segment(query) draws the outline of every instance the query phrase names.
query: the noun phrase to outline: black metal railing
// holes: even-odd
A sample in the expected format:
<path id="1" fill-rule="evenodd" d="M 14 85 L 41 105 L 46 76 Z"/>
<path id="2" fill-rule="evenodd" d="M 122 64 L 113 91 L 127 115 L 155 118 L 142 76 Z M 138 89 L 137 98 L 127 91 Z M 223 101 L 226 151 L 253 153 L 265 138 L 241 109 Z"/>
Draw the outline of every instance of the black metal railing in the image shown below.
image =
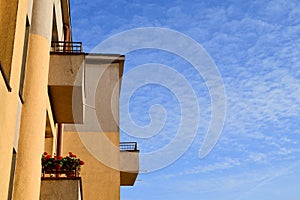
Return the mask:
<path id="1" fill-rule="evenodd" d="M 138 151 L 137 146 L 137 142 L 121 142 L 120 145 L 120 151 Z"/>
<path id="2" fill-rule="evenodd" d="M 59 52 L 76 53 L 82 53 L 82 42 L 72 42 L 56 41 L 52 41 L 51 44 L 51 51 L 54 52 Z"/>

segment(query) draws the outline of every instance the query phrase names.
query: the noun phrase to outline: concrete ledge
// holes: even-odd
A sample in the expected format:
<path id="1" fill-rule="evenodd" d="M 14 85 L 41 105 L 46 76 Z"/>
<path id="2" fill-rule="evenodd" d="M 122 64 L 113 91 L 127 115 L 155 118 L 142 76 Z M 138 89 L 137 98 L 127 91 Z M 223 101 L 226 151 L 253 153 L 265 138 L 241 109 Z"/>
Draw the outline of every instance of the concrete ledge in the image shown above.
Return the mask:
<path id="1" fill-rule="evenodd" d="M 82 184 L 81 177 L 75 177 L 73 178 L 42 178 L 41 181 L 40 200 L 58 200 L 56 199 L 65 200 L 83 200 L 82 188 Z"/>

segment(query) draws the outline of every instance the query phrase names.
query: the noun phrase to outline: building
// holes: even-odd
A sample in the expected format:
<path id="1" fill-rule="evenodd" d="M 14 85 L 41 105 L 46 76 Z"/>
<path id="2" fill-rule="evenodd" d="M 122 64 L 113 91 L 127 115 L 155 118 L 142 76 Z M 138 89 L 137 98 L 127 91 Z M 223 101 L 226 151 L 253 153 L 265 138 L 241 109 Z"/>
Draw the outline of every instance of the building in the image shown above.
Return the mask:
<path id="1" fill-rule="evenodd" d="M 0 167 L 0 199 L 28 200 L 41 199 L 77 199 L 120 199 L 120 186 L 134 185 L 139 169 L 137 143 L 120 143 L 119 118 L 119 96 L 124 63 L 124 56 L 120 55 L 94 54 L 83 53 L 81 42 L 72 42 L 72 36 L 69 0 L 0 0 L 0 72 L 0 156 L 2 163 Z M 80 177 L 69 178 L 62 174 L 49 174 L 42 178 L 41 156 L 45 151 L 53 155 L 65 155 L 72 151 L 86 163 L 81 170 Z"/>

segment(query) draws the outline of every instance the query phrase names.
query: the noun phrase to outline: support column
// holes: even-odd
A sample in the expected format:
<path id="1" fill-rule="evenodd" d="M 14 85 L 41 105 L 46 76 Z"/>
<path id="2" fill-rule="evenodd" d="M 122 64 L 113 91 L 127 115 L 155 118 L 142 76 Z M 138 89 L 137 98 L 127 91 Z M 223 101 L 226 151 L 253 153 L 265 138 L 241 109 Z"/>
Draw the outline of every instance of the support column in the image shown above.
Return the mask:
<path id="1" fill-rule="evenodd" d="M 41 154 L 43 153 L 45 137 L 46 115 L 47 89 L 48 79 L 50 42 L 52 30 L 53 4 L 53 0 L 34 0 L 33 6 L 32 19 L 29 41 L 29 45 L 25 78 L 24 93 L 24 103 L 22 109 L 21 121 L 16 170 L 13 199 L 18 200 L 20 199 L 27 200 L 39 199 L 41 175 Z"/>

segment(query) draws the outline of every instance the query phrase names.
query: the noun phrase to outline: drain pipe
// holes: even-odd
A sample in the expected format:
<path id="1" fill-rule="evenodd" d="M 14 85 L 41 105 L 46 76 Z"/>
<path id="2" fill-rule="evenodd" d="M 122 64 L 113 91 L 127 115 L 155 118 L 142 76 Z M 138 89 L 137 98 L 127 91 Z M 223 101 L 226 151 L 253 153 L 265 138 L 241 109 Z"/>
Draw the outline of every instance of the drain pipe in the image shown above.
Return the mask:
<path id="1" fill-rule="evenodd" d="M 58 123 L 58 127 L 57 140 L 57 148 L 56 150 L 57 156 L 62 156 L 62 148 L 63 144 L 62 146 L 63 136 L 63 125 L 62 123 Z"/>
<path id="2" fill-rule="evenodd" d="M 64 43 L 65 41 L 63 51 L 66 52 L 68 52 L 70 49 L 69 43 L 68 45 L 67 42 L 70 42 L 70 30 L 69 25 L 65 24 L 64 25 Z"/>

